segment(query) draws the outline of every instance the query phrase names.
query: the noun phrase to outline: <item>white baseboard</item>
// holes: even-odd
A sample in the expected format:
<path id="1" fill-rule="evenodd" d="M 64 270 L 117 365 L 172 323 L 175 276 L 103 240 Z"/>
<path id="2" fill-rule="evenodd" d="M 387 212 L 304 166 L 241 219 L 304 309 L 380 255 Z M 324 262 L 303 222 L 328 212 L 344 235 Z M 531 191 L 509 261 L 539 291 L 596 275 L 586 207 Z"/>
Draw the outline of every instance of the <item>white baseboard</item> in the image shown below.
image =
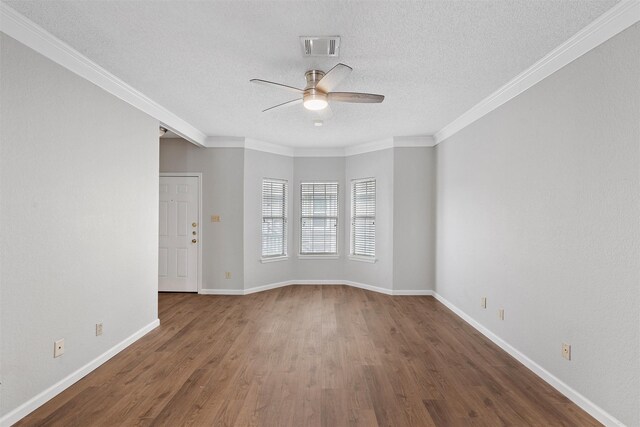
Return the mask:
<path id="1" fill-rule="evenodd" d="M 370 285 L 357 282 L 349 281 L 345 281 L 344 285 L 345 284 L 349 286 L 367 290 L 376 292 L 388 295 L 393 295 L 393 290 L 391 289 L 378 287 Z"/>
<path id="2" fill-rule="evenodd" d="M 103 364 L 130 345 L 145 335 L 152 330 L 159 326 L 160 320 L 156 319 L 94 359 L 69 375 L 14 409 L 0 418 L 0 426 L 10 426 L 26 416 L 42 405 L 47 402 L 66 389 Z"/>
<path id="3" fill-rule="evenodd" d="M 466 313 L 437 293 L 433 291 L 433 296 L 440 302 L 474 328 L 509 354 L 538 376 L 557 390 L 604 425 L 609 426 L 624 426 L 624 424 L 590 400 L 575 390 L 535 362 L 478 322 Z"/>
<path id="4" fill-rule="evenodd" d="M 294 282 L 290 281 L 282 281 L 284 282 L 279 282 L 260 286 L 249 288 L 244 290 L 244 294 L 246 295 L 259 292 L 282 287 L 291 285 Z"/>
<path id="5" fill-rule="evenodd" d="M 240 289 L 241 290 L 235 289 L 205 289 L 203 288 L 198 291 L 199 294 L 206 295 L 244 295 L 244 290 Z"/>
<path id="6" fill-rule="evenodd" d="M 388 295 L 409 296 L 426 296 L 433 295 L 434 291 L 430 290 L 394 290 L 346 280 L 308 280 L 291 280 L 253 287 L 242 290 L 230 289 L 201 289 L 199 293 L 206 295 L 245 295 L 292 285 L 344 285 L 372 291 Z"/>
<path id="7" fill-rule="evenodd" d="M 432 296 L 434 295 L 434 291 L 432 290 L 393 290 L 393 295 L 400 296 Z"/>

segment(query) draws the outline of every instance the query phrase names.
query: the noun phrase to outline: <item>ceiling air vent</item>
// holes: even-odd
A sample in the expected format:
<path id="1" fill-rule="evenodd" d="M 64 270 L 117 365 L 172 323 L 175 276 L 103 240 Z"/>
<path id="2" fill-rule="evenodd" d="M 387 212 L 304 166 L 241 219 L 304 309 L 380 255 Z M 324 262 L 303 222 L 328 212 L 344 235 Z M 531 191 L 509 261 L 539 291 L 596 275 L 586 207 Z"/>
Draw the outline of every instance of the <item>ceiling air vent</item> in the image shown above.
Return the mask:
<path id="1" fill-rule="evenodd" d="M 340 36 L 301 36 L 300 39 L 302 48 L 303 56 L 308 57 L 339 57 L 340 40 Z"/>

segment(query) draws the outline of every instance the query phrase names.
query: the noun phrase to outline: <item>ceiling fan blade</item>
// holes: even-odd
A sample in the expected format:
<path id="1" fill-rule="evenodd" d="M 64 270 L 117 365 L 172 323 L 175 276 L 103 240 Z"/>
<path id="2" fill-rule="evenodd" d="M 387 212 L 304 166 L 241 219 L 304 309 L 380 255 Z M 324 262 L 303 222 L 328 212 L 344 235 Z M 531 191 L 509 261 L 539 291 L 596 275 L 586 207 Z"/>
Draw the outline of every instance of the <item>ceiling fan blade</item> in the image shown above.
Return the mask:
<path id="1" fill-rule="evenodd" d="M 328 100 L 338 102 L 361 103 L 381 103 L 384 99 L 384 95 L 371 94 L 367 93 L 345 92 L 331 92 L 327 94 Z"/>
<path id="2" fill-rule="evenodd" d="M 276 105 L 266 109 L 261 112 L 265 112 L 276 109 L 295 105 L 300 104 L 304 101 L 303 100 L 302 97 L 298 99 L 292 100 L 287 102 Z"/>
<path id="3" fill-rule="evenodd" d="M 251 79 L 250 82 L 259 84 L 274 88 L 288 90 L 286 91 L 302 94 L 305 92 L 301 89 L 278 83 L 273 82 L 260 79 Z"/>
<path id="4" fill-rule="evenodd" d="M 321 80 L 317 83 L 316 88 L 323 92 L 328 93 L 338 85 L 353 69 L 345 64 L 339 63 L 326 73 Z"/>

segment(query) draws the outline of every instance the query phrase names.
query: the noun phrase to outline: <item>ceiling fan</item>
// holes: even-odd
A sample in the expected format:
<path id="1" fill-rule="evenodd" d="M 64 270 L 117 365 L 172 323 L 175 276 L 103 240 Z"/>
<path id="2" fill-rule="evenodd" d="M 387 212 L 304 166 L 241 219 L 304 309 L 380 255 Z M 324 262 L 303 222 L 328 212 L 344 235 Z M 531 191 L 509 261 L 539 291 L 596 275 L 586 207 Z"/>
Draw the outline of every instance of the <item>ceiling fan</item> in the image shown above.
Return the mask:
<path id="1" fill-rule="evenodd" d="M 330 102 L 367 103 L 380 103 L 384 100 L 384 96 L 375 94 L 351 92 L 334 92 L 332 91 L 353 69 L 345 64 L 339 63 L 325 74 L 322 70 L 310 70 L 305 73 L 306 83 L 305 89 L 301 89 L 282 84 L 259 79 L 251 79 L 250 82 L 269 86 L 282 89 L 298 94 L 299 98 L 267 108 L 263 112 L 270 111 L 276 109 L 301 104 L 308 110 L 317 111 L 327 108 Z"/>

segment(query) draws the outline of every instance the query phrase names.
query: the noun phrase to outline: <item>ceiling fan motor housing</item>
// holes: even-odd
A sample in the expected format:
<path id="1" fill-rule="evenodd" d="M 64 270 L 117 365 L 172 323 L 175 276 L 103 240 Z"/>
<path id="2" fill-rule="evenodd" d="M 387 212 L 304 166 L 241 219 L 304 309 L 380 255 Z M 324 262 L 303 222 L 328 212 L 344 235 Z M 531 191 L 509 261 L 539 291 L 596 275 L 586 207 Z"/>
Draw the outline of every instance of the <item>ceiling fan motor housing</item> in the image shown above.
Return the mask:
<path id="1" fill-rule="evenodd" d="M 325 74 L 323 71 L 317 70 L 310 70 L 305 73 L 305 76 L 307 83 L 305 87 L 305 91 L 309 89 L 315 88 L 318 82 L 323 78 Z"/>

